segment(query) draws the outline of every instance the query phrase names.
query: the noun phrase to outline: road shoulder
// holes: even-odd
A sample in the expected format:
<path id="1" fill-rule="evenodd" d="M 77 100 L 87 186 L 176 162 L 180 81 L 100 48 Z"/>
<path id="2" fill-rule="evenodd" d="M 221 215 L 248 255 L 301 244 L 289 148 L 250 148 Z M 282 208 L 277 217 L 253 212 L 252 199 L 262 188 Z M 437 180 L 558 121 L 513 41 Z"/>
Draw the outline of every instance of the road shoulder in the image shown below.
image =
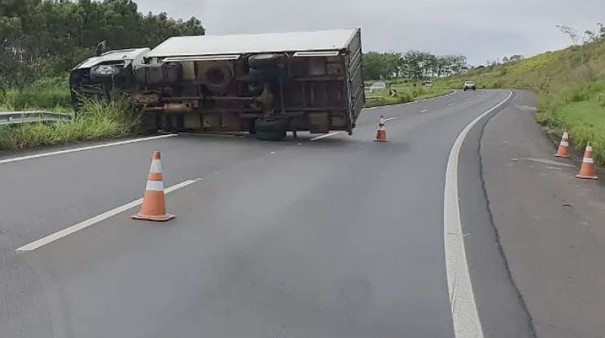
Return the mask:
<path id="1" fill-rule="evenodd" d="M 466 137 L 461 149 L 459 160 L 459 173 L 458 182 L 461 223 L 464 236 L 466 256 L 475 300 L 484 337 L 495 338 L 527 338 L 534 337 L 530 318 L 517 289 L 509 273 L 507 264 L 499 244 L 497 231 L 493 224 L 488 202 L 481 174 L 482 168 L 480 154 L 481 146 L 480 142 L 486 125 L 494 115 L 505 113 L 515 101 L 514 96 L 506 106 L 483 119 L 472 129 Z"/>
<path id="2" fill-rule="evenodd" d="M 575 178 L 578 168 L 572 161 L 556 159 L 553 155 L 556 150 L 551 142 L 544 136 L 534 118 L 535 98 L 528 92 L 518 92 L 518 99 L 488 122 L 484 130 L 480 148 L 481 170 L 493 222 L 510 274 L 530 314 L 537 337 L 604 337 L 605 325 L 601 317 L 605 310 L 605 262 L 605 229 L 602 225 L 605 214 L 605 191 L 602 181 L 586 181 Z"/>

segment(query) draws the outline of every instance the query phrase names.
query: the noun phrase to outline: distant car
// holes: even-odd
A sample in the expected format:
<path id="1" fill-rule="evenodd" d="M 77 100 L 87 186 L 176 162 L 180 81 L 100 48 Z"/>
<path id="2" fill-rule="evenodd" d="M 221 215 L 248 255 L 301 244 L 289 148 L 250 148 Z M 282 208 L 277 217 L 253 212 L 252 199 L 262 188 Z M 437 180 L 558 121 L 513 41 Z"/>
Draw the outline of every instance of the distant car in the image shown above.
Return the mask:
<path id="1" fill-rule="evenodd" d="M 432 81 L 424 81 L 423 84 L 423 86 L 430 87 L 434 86 L 433 85 Z"/>
<path id="2" fill-rule="evenodd" d="M 476 86 L 475 82 L 471 81 L 466 81 L 464 84 L 464 91 L 468 90 L 472 90 L 474 91 L 476 90 Z"/>

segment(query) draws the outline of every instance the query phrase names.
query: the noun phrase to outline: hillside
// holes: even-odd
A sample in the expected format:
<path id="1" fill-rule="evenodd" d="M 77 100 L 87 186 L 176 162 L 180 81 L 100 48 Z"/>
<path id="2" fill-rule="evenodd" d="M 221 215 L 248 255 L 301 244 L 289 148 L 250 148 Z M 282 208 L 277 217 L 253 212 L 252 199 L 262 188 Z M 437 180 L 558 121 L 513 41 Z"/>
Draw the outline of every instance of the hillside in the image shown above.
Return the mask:
<path id="1" fill-rule="evenodd" d="M 582 46 L 576 46 L 553 52 L 549 52 L 516 62 L 494 66 L 468 72 L 463 77 L 451 78 L 445 81 L 445 85 L 459 88 L 461 80 L 470 79 L 475 80 L 480 88 L 508 88 L 529 89 L 539 93 L 539 104 L 537 118 L 538 122 L 546 126 L 548 131 L 558 136 L 565 130 L 569 130 L 571 143 L 575 150 L 582 151 L 589 140 L 593 144 L 596 159 L 601 165 L 605 164 L 605 38 Z"/>

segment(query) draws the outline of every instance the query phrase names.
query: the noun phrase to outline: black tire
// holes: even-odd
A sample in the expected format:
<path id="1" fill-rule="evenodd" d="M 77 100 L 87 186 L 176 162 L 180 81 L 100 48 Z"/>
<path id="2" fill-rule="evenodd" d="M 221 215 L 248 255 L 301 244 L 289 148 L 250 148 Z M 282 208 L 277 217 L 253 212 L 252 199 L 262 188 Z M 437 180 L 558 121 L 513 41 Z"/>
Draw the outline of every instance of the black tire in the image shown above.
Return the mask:
<path id="1" fill-rule="evenodd" d="M 264 132 L 257 131 L 255 135 L 256 139 L 266 141 L 280 141 L 286 138 L 286 133 L 284 130 L 283 132 L 275 131 L 267 132 L 269 131 L 262 131 Z"/>
<path id="2" fill-rule="evenodd" d="M 90 69 L 90 79 L 94 82 L 103 82 L 110 81 L 114 78 L 119 75 L 120 71 L 117 67 L 110 65 L 98 65 Z"/>
<path id="3" fill-rule="evenodd" d="M 233 78 L 233 74 L 230 66 L 226 63 L 218 62 L 213 64 L 206 70 L 205 75 L 206 81 L 206 85 L 209 90 L 215 94 L 220 94 L 229 87 L 231 83 Z"/>
<path id="4" fill-rule="evenodd" d="M 283 140 L 286 136 L 289 123 L 287 119 L 261 119 L 256 119 L 255 126 L 256 131 L 255 136 L 258 140 L 274 141 L 279 141 Z"/>
<path id="5" fill-rule="evenodd" d="M 277 68 L 277 63 L 282 56 L 283 55 L 270 53 L 271 54 L 261 54 L 253 55 L 248 58 L 248 63 L 251 68 L 256 69 Z"/>
<path id="6" fill-rule="evenodd" d="M 145 113 L 141 118 L 141 126 L 140 128 L 141 134 L 146 136 L 153 135 L 157 134 L 159 124 L 158 123 L 158 118 L 157 114 L 153 113 Z"/>

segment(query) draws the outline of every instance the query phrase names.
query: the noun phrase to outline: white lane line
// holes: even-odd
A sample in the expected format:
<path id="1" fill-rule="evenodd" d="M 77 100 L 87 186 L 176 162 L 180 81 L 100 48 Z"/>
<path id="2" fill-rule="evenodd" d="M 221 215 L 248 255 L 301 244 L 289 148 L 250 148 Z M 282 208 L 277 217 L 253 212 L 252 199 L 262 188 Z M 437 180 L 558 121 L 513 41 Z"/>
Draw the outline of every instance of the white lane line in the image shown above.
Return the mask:
<path id="1" fill-rule="evenodd" d="M 429 111 L 428 109 L 423 109 L 418 112 L 420 113 L 425 113 Z"/>
<path id="2" fill-rule="evenodd" d="M 16 249 L 17 252 L 23 252 L 32 251 L 65 237 L 78 231 L 84 229 L 109 218 L 142 204 L 143 199 L 141 198 L 113 209 L 107 211 L 101 214 L 76 224 L 57 232 L 31 243 Z M 199 179 L 188 180 L 172 186 L 165 189 L 165 194 L 175 191 L 202 180 L 200 177 Z"/>
<path id="3" fill-rule="evenodd" d="M 446 106 L 451 107 L 455 104 L 454 103 L 450 103 Z"/>
<path id="4" fill-rule="evenodd" d="M 458 93 L 458 90 L 452 90 L 452 92 L 448 94 L 431 98 L 424 99 L 410 102 L 392 105 L 378 106 L 374 107 L 364 108 L 364 110 L 371 110 L 383 108 L 394 107 L 404 106 L 407 105 L 414 104 L 422 102 L 431 100 L 435 100 L 448 97 L 457 93 Z"/>
<path id="5" fill-rule="evenodd" d="M 456 338 L 483 338 L 483 332 L 476 304 L 466 256 L 460 213 L 458 182 L 459 155 L 465 138 L 473 127 L 484 118 L 507 103 L 514 94 L 510 90 L 507 98 L 469 123 L 458 136 L 450 152 L 446 172 L 444 195 L 444 243 L 449 295 L 454 329 Z"/>
<path id="6" fill-rule="evenodd" d="M 335 131 L 330 133 L 318 136 L 310 139 L 310 141 L 315 141 L 326 138 L 336 135 L 340 134 L 343 132 L 341 131 Z"/>
<path id="7" fill-rule="evenodd" d="M 64 154 L 85 151 L 109 147 L 129 144 L 148 141 L 166 138 L 170 137 L 177 136 L 177 134 L 167 134 L 169 135 L 151 136 L 153 137 L 140 138 L 129 140 L 102 144 L 98 145 L 75 148 L 58 151 L 30 155 L 18 157 L 5 159 L 0 160 L 0 164 L 3 164 L 21 161 L 39 158 Z"/>
<path id="8" fill-rule="evenodd" d="M 385 118 L 384 120 L 385 122 L 397 119 L 397 117 L 391 117 L 389 118 Z"/>

